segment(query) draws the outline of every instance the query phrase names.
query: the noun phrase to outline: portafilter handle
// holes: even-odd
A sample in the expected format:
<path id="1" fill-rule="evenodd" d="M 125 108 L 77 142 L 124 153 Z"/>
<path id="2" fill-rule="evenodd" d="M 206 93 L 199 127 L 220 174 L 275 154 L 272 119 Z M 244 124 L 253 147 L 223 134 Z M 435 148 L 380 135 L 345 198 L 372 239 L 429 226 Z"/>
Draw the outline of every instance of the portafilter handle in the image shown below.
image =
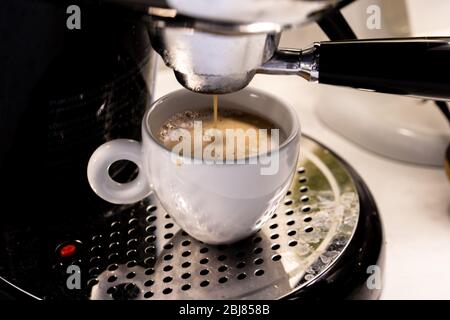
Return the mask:
<path id="1" fill-rule="evenodd" d="M 294 50 L 286 49 L 278 50 L 272 58 L 258 69 L 257 73 L 276 74 L 297 74 L 310 81 L 325 84 L 352 87 L 371 91 L 437 99 L 450 100 L 450 37 L 430 37 L 428 38 L 387 39 L 320 42 L 305 50 Z"/>

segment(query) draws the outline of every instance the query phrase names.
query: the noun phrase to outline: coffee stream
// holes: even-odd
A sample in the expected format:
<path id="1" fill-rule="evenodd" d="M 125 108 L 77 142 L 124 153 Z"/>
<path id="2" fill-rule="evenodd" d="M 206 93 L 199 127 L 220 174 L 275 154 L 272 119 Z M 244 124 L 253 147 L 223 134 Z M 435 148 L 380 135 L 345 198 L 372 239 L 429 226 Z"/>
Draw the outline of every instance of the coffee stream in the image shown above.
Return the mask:
<path id="1" fill-rule="evenodd" d="M 218 95 L 213 95 L 213 107 L 214 119 L 215 127 L 217 126 L 218 114 Z"/>

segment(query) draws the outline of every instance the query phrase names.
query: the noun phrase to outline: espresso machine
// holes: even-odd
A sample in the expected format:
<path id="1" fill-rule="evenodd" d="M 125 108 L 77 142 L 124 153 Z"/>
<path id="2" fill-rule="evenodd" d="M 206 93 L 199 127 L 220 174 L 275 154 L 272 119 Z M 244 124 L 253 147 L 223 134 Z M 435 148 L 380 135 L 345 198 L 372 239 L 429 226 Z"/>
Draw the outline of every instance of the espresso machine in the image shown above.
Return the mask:
<path id="1" fill-rule="evenodd" d="M 96 197 L 87 183 L 86 164 L 96 147 L 109 140 L 120 138 L 140 139 L 140 120 L 153 100 L 157 53 L 174 72 L 176 78 L 187 89 L 203 94 L 228 94 L 246 87 L 256 73 L 298 75 L 311 82 L 354 87 L 367 90 L 438 99 L 450 99 L 450 38 L 357 40 L 339 10 L 353 2 L 348 0 L 188 0 L 111 0 L 99 1 L 7 0 L 0 3 L 1 65 L 0 118 L 0 173 L 2 177 L 0 237 L 0 298 L 55 299 L 279 299 L 379 298 L 381 290 L 379 285 L 367 285 L 372 271 L 383 268 L 383 239 L 381 223 L 375 202 L 361 178 L 343 159 L 310 137 L 303 137 L 301 155 L 294 179 L 283 203 L 267 225 L 251 238 L 232 245 L 213 246 L 197 241 L 184 232 L 160 205 L 155 194 L 133 205 L 112 205 Z M 318 43 L 303 49 L 278 49 L 281 31 L 308 23 L 318 23 L 333 41 Z M 136 166 L 126 162 L 119 162 L 110 167 L 110 177 L 119 182 L 128 182 L 136 176 Z M 67 28 L 68 7 L 75 4 L 79 8 L 81 27 L 73 29 Z"/>

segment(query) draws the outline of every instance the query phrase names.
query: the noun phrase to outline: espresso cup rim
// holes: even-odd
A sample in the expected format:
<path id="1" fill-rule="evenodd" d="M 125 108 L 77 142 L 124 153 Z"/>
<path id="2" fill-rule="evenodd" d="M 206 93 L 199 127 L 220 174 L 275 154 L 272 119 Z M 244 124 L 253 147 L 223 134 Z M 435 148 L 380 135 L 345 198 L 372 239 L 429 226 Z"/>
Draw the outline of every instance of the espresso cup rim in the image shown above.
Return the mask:
<path id="1" fill-rule="evenodd" d="M 247 87 L 238 92 L 244 92 L 247 94 L 259 94 L 275 101 L 289 112 L 289 117 L 292 122 L 292 128 L 285 139 L 278 147 L 275 151 L 280 152 L 286 149 L 291 142 L 300 134 L 300 125 L 297 114 L 291 105 L 286 103 L 277 97 L 265 91 L 250 87 Z M 174 95 L 181 94 L 192 94 L 192 92 L 185 89 L 177 89 L 179 90 L 172 91 L 162 96 L 153 102 L 147 111 L 146 111 L 142 120 L 142 131 L 152 142 L 156 144 L 166 152 L 171 153 L 164 145 L 154 134 L 149 126 L 149 119 L 152 113 L 154 113 L 166 99 Z M 259 154 L 255 155 L 247 156 L 244 158 L 234 160 L 234 162 L 245 160 L 247 162 L 258 158 Z M 194 159 L 203 160 L 195 157 L 182 155 L 178 157 L 185 159 Z M 250 111 L 244 109 L 244 111 L 251 113 Z"/>

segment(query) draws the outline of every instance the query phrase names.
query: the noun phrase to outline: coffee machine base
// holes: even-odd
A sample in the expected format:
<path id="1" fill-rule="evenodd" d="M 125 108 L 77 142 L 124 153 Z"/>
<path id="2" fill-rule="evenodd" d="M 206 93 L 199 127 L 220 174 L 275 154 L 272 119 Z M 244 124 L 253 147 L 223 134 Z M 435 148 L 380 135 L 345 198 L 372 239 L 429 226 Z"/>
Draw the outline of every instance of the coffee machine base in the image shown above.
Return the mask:
<path id="1" fill-rule="evenodd" d="M 63 222 L 46 230 L 34 230 L 38 227 L 29 224 L 1 226 L 0 251 L 0 298 L 61 299 L 106 299 L 111 300 L 150 299 L 278 299 L 282 298 L 311 300 L 332 299 L 376 299 L 380 297 L 383 271 L 383 239 L 381 221 L 373 198 L 362 180 L 351 167 L 327 148 L 310 138 L 303 136 L 298 167 L 287 195 L 278 209 L 261 229 L 251 237 L 236 244 L 213 246 L 197 241 L 181 230 L 153 195 L 136 204 L 116 207 L 101 213 L 80 216 L 77 224 L 68 225 Z M 64 234 L 52 235 L 51 231 L 60 228 Z"/>

